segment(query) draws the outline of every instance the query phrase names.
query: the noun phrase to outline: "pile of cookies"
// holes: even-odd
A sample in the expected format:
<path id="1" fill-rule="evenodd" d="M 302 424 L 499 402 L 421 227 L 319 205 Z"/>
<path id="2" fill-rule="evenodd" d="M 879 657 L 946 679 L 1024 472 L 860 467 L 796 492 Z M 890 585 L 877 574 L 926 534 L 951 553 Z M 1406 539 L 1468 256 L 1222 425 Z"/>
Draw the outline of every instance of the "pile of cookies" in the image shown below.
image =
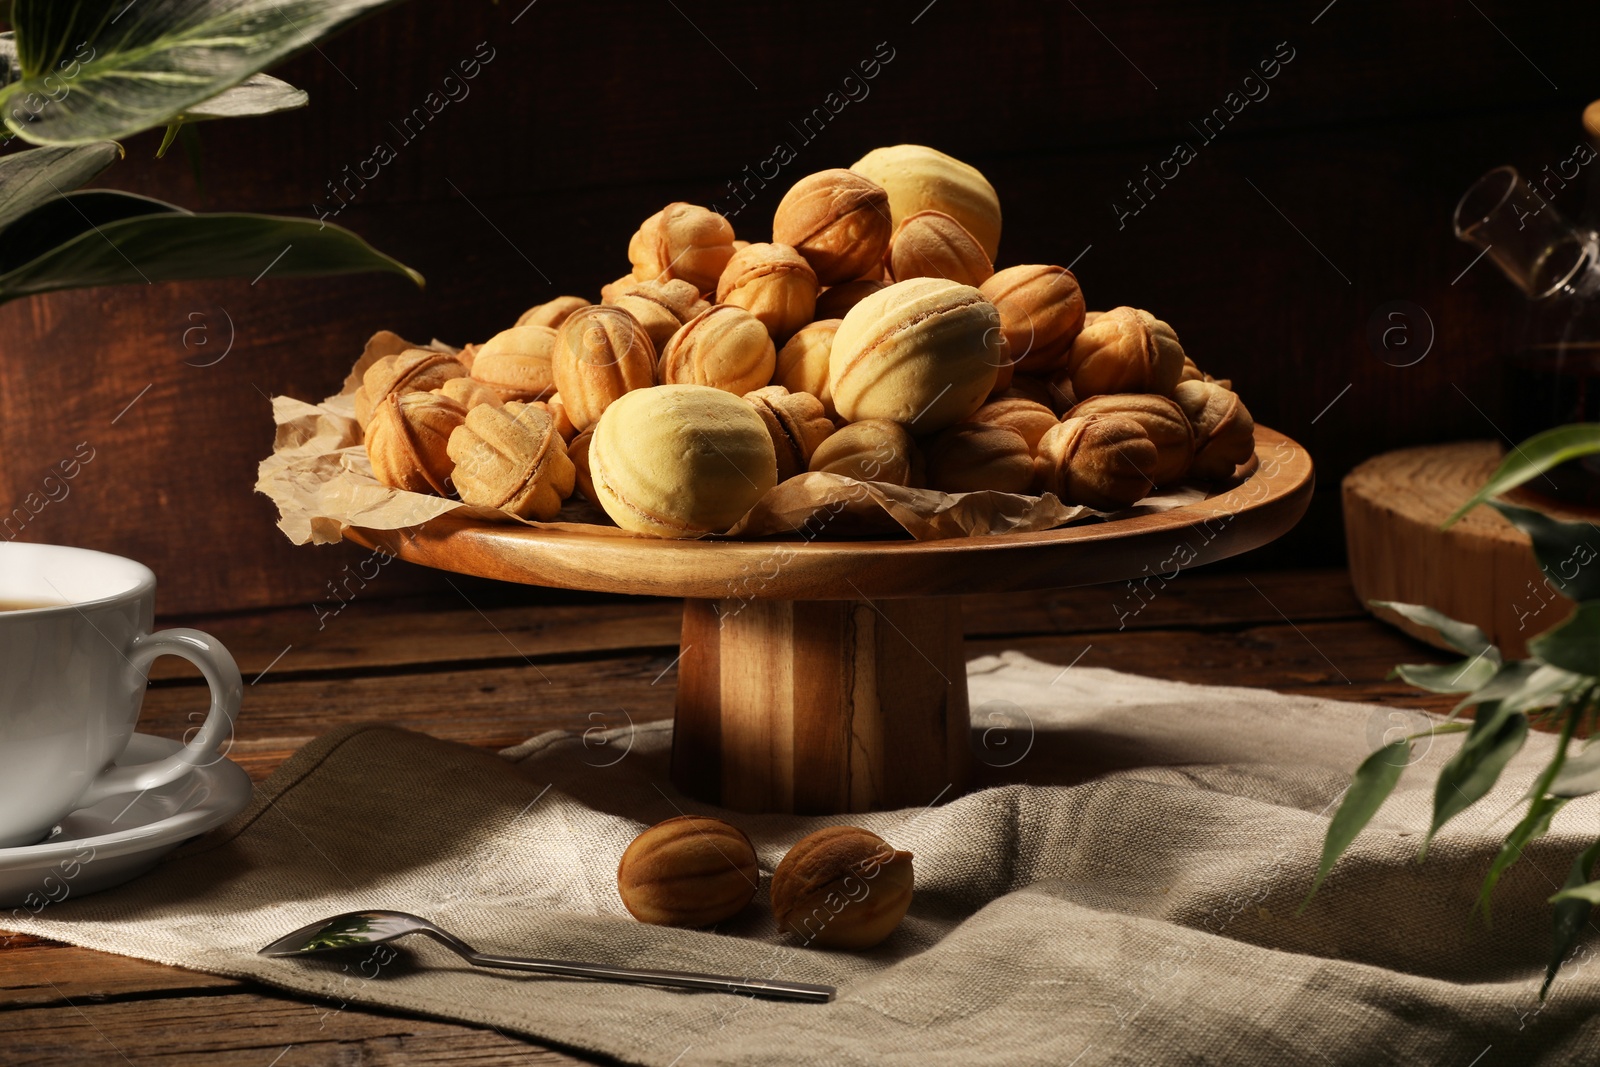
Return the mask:
<path id="1" fill-rule="evenodd" d="M 626 530 L 663 537 L 696 537 L 725 531 L 779 482 L 814 471 L 945 492 L 1053 493 L 1064 502 L 1110 512 L 1134 504 L 1156 488 L 1186 479 L 1225 480 L 1254 453 L 1254 422 L 1228 383 L 1205 375 L 1185 353 L 1171 325 L 1132 306 L 1089 313 L 1075 274 L 1057 265 L 994 267 L 1002 218 L 995 190 L 977 169 L 928 147 L 903 145 L 873 150 L 851 167 L 810 174 L 791 187 L 776 209 L 770 243 L 738 240 L 728 219 L 704 207 L 674 202 L 641 223 L 627 246 L 632 271 L 601 289 L 601 303 L 566 295 L 531 308 L 509 329 L 465 349 L 410 349 L 367 366 L 354 402 L 376 478 L 394 488 L 447 495 L 530 519 L 549 520 L 579 491 Z"/>

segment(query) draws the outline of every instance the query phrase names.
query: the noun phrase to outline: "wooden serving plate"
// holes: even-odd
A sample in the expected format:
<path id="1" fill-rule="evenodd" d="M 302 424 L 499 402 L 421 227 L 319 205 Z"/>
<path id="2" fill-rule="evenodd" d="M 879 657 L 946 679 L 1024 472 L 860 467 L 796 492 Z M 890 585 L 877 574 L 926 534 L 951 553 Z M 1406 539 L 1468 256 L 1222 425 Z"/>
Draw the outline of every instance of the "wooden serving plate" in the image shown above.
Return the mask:
<path id="1" fill-rule="evenodd" d="M 1045 531 L 927 541 L 672 541 L 491 524 L 443 516 L 411 531 L 347 529 L 350 540 L 425 566 L 500 580 L 583 590 L 685 598 L 672 762 L 673 781 L 686 793 L 736 810 L 835 813 L 925 804 L 962 791 L 970 774 L 969 720 L 959 594 L 1108 583 L 1122 580 L 1169 581 L 1184 569 L 1249 551 L 1284 534 L 1303 516 L 1315 485 L 1307 452 L 1283 434 L 1257 426 L 1255 460 L 1238 483 L 1203 501 L 1169 510 Z"/>

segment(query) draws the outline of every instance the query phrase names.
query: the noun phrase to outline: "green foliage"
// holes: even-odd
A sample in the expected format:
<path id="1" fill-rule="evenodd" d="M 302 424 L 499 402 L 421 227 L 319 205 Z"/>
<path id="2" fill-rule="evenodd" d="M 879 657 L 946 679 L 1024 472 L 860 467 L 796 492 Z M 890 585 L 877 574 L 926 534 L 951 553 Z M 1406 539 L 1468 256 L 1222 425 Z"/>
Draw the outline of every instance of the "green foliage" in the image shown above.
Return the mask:
<path id="1" fill-rule="evenodd" d="M 130 4 L 125 0 L 18 0 L 12 11 L 13 32 L 0 34 L 0 137 L 14 137 L 43 146 L 0 157 L 0 302 L 59 289 L 192 278 L 326 275 L 369 271 L 394 272 L 422 285 L 422 277 L 338 226 L 311 220 L 237 214 L 196 215 L 172 204 L 108 190 L 76 192 L 122 153 L 115 139 L 166 126 L 160 156 L 182 131 L 191 150 L 193 123 L 277 112 L 306 105 L 306 93 L 261 71 L 354 20 L 398 0 L 212 0 Z"/>
<path id="2" fill-rule="evenodd" d="M 1550 764 L 1545 768 L 1529 791 L 1529 808 L 1525 815 L 1511 831 L 1493 862 L 1482 886 L 1475 907 L 1482 911 L 1486 926 L 1490 920 L 1490 908 L 1493 891 L 1501 875 L 1519 858 L 1527 845 L 1546 833 L 1553 817 L 1568 801 L 1564 798 L 1550 794 L 1551 784 L 1562 769 L 1568 744 L 1576 725 L 1576 719 L 1569 717 L 1564 725 L 1557 751 Z"/>
<path id="3" fill-rule="evenodd" d="M 1447 527 L 1477 506 L 1513 489 L 1569 460 L 1600 452 L 1600 423 L 1580 423 L 1557 427 L 1543 432 L 1515 446 L 1496 470 L 1476 493 L 1445 521 Z"/>
<path id="4" fill-rule="evenodd" d="M 1410 759 L 1413 742 L 1420 738 L 1467 730 L 1466 724 L 1441 723 L 1426 731 L 1394 741 L 1373 752 L 1358 768 L 1329 826 L 1320 865 L 1311 890 L 1301 907 L 1303 911 L 1338 859 L 1370 821 L 1393 790 Z"/>
<path id="5" fill-rule="evenodd" d="M 1397 666 L 1391 673 L 1415 687 L 1438 693 L 1471 693 L 1492 681 L 1501 666 L 1498 650 L 1494 650 L 1492 655 L 1479 656 L 1449 664 L 1407 664 Z"/>
<path id="6" fill-rule="evenodd" d="M 1373 601 L 1371 606 L 1391 611 L 1416 624 L 1435 630 L 1446 644 L 1469 657 L 1456 663 L 1440 665 L 1429 664 L 1396 666 L 1391 676 L 1398 676 L 1412 685 L 1435 693 L 1472 693 L 1491 681 L 1502 666 L 1501 655 L 1478 627 L 1456 621 L 1431 608 L 1389 601 Z"/>
<path id="7" fill-rule="evenodd" d="M 265 74 L 257 74 L 217 96 L 178 114 L 168 123 L 157 156 L 161 158 L 182 130 L 193 123 L 218 119 L 262 115 L 301 108 L 309 104 L 309 96 L 303 91 L 281 80 Z"/>
<path id="8" fill-rule="evenodd" d="M 1302 909 L 1310 900 L 1340 857 L 1370 820 L 1392 792 L 1410 758 L 1413 738 L 1407 737 L 1392 742 L 1373 752 L 1358 768 L 1329 826 L 1318 871 Z"/>
<path id="9" fill-rule="evenodd" d="M 1450 820 L 1488 795 L 1511 758 L 1524 746 L 1532 722 L 1561 730 L 1555 753 L 1527 793 L 1527 810 L 1508 834 L 1486 873 L 1476 905 L 1488 923 L 1493 888 L 1529 845 L 1547 832 L 1553 818 L 1571 799 L 1600 792 L 1600 743 L 1591 743 L 1568 756 L 1576 731 L 1600 712 L 1600 529 L 1588 523 L 1557 520 L 1536 510 L 1493 498 L 1568 460 L 1600 452 L 1600 424 L 1580 424 L 1552 429 L 1516 446 L 1482 489 L 1447 521 L 1447 526 L 1481 503 L 1488 503 L 1530 536 L 1537 561 L 1551 587 L 1578 602 L 1570 617 L 1529 642 L 1530 658 L 1508 662 L 1477 627 L 1453 620 L 1426 606 L 1376 603 L 1419 625 L 1434 629 L 1445 643 L 1468 658 L 1445 665 L 1402 665 L 1394 673 L 1417 687 L 1440 693 L 1464 694 L 1455 712 L 1476 709 L 1471 726 L 1445 721 L 1428 733 L 1454 728 L 1466 732 L 1466 739 L 1440 770 L 1435 790 L 1433 816 L 1421 851 Z M 1396 786 L 1409 755 L 1411 737 L 1382 747 L 1361 764 L 1328 828 L 1313 894 Z M 1576 858 L 1564 888 L 1553 897 L 1554 937 L 1541 999 L 1583 931 L 1593 904 L 1600 903 L 1600 882 L 1592 880 L 1600 853 L 1599 840 Z"/>
<path id="10" fill-rule="evenodd" d="M 263 115 L 306 107 L 309 102 L 308 94 L 284 81 L 267 74 L 256 74 L 221 94 L 178 113 L 177 120 L 189 122 Z"/>
<path id="11" fill-rule="evenodd" d="M 119 156 L 118 146 L 110 141 L 85 146 L 66 148 L 43 148 L 0 157 L 0 231 L 5 230 L 12 222 L 70 190 L 76 189 L 102 172 Z"/>
<path id="12" fill-rule="evenodd" d="M 1550 630 L 1530 640 L 1528 649 L 1541 660 L 1553 666 L 1582 675 L 1593 677 L 1600 676 L 1600 600 L 1579 603 L 1571 616 Z"/>
<path id="13" fill-rule="evenodd" d="M 1600 890 L 1600 883 L 1591 883 L 1596 862 L 1600 857 L 1600 839 L 1576 856 L 1562 890 L 1550 899 L 1553 905 L 1553 950 L 1540 992 L 1540 1000 L 1544 999 L 1562 963 L 1580 937 L 1596 898 L 1596 893 L 1585 894 L 1580 890 Z"/>
<path id="14" fill-rule="evenodd" d="M 1548 789 L 1552 794 L 1559 797 L 1577 797 L 1600 791 L 1600 744 L 1591 743 L 1576 755 L 1567 760 L 1565 765 L 1555 777 Z"/>
<path id="15" fill-rule="evenodd" d="M 1505 766 L 1526 741 L 1529 725 L 1526 715 L 1506 711 L 1497 703 L 1492 702 L 1478 706 L 1478 714 L 1464 743 L 1441 770 L 1436 785 L 1432 822 L 1422 845 L 1420 858 L 1424 857 L 1434 835 L 1451 819 L 1473 805 L 1491 790 Z"/>
<path id="16" fill-rule="evenodd" d="M 0 110 L 10 131 L 36 144 L 73 145 L 124 138 L 166 124 L 363 16 L 397 0 L 189 0 L 183 3 L 129 3 L 125 0 L 17 0 L 13 12 L 16 81 L 0 89 Z"/>
<path id="17" fill-rule="evenodd" d="M 1520 858 L 1524 847 L 1545 834 L 1554 815 L 1567 801 L 1549 796 L 1539 796 L 1530 803 L 1528 811 L 1508 835 L 1485 877 L 1474 907 L 1482 912 L 1486 927 L 1490 921 L 1490 910 L 1493 891 L 1503 873 Z"/>
<path id="18" fill-rule="evenodd" d="M 1587 522 L 1557 520 L 1539 511 L 1496 500 L 1488 503 L 1532 539 L 1536 560 L 1553 588 L 1574 601 L 1600 599 L 1600 565 L 1595 565 L 1600 553 L 1600 531 Z"/>
<path id="19" fill-rule="evenodd" d="M 372 248 L 354 233 L 313 220 L 245 214 L 196 215 L 162 202 L 111 191 L 87 191 L 60 198 L 18 221 L 7 233 L 18 236 L 0 250 L 0 302 L 54 290 L 116 284 L 224 277 L 328 275 L 367 271 L 389 271 L 407 276 L 420 284 L 421 276 Z"/>
<path id="20" fill-rule="evenodd" d="M 1491 651 L 1498 661 L 1499 653 L 1479 627 L 1454 620 L 1434 609 L 1423 606 L 1389 601 L 1373 601 L 1374 606 L 1394 611 L 1410 621 L 1435 630 L 1448 646 L 1470 657 L 1479 657 Z"/>

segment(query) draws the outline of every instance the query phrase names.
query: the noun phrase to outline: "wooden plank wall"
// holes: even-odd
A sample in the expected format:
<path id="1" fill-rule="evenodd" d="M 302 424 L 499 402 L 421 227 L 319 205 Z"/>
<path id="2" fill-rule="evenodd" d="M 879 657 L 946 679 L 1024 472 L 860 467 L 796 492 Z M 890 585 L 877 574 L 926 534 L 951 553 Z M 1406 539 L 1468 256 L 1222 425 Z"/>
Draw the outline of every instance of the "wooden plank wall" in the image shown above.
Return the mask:
<path id="1" fill-rule="evenodd" d="M 267 394 L 317 398 L 334 389 L 367 334 L 378 328 L 460 342 L 485 338 L 530 304 L 563 292 L 589 293 L 626 270 L 625 242 L 639 220 L 673 198 L 732 206 L 727 183 L 747 180 L 751 203 L 734 217 L 741 236 L 762 237 L 782 190 L 809 170 L 847 165 L 871 146 L 908 141 L 934 144 L 980 166 L 999 189 L 1006 216 L 1001 262 L 1074 262 L 1092 306 L 1139 303 L 1171 320 L 1200 364 L 1233 377 L 1259 419 L 1304 441 L 1319 463 L 1323 489 L 1312 521 L 1265 560 L 1338 562 L 1336 482 L 1357 461 L 1379 450 L 1435 439 L 1492 436 L 1502 405 L 1498 356 L 1514 339 L 1521 307 L 1506 283 L 1449 232 L 1452 203 L 1481 171 L 1507 161 L 1535 173 L 1572 156 L 1582 104 L 1600 93 L 1593 53 L 1600 21 L 1595 4 L 1326 0 L 1195 5 L 1163 0 L 1051 4 L 1010 1 L 734 3 L 411 2 L 382 14 L 278 72 L 312 93 L 309 111 L 205 127 L 200 182 L 179 153 L 156 162 L 153 137 L 138 138 L 104 183 L 197 207 L 311 214 L 337 206 L 328 188 L 362 172 L 337 219 L 427 274 L 424 293 L 393 277 L 158 285 L 55 295 L 0 306 L 0 507 L 10 512 L 83 448 L 93 453 L 18 536 L 101 547 L 148 560 L 163 578 L 163 612 L 210 611 L 313 601 L 356 553 L 289 546 L 251 484 L 271 436 Z M 1365 337 L 1375 311 L 1394 299 L 1424 307 L 1438 333 L 1428 358 L 1403 369 L 1374 356 Z M 438 581 L 423 572 L 391 567 L 382 580 L 394 594 Z M 1182 142 L 1194 154 L 1165 185 L 1143 182 Z M 1203 135 L 1195 126 L 1229 103 L 1241 110 Z M 771 177 L 780 143 L 796 157 Z M 1576 187 L 1557 198 L 1569 210 L 1582 200 Z M 394 158 L 370 163 L 382 143 Z"/>

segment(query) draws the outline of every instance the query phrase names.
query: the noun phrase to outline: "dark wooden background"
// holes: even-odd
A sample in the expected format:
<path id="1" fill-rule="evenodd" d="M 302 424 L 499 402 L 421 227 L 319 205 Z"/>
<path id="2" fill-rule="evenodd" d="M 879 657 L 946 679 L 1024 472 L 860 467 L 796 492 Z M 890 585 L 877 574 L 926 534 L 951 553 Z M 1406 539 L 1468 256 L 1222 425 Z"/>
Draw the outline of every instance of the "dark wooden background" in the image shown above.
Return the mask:
<path id="1" fill-rule="evenodd" d="M 1495 435 L 1503 402 L 1498 359 L 1515 338 L 1522 307 L 1510 286 L 1450 233 L 1453 202 L 1484 169 L 1510 161 L 1532 174 L 1573 154 L 1582 106 L 1600 93 L 1600 5 L 1344 0 L 1199 4 L 942 0 L 866 5 L 825 0 L 769 3 L 473 1 L 396 7 L 277 71 L 312 94 L 308 111 L 204 127 L 199 182 L 179 151 L 157 162 L 154 135 L 139 138 L 103 182 L 205 210 L 262 210 L 310 216 L 333 181 L 387 140 L 399 153 L 337 218 L 429 277 L 423 293 L 394 277 L 156 285 L 53 295 L 0 306 L 0 507 L 10 510 L 85 441 L 95 456 L 21 536 L 104 548 L 149 561 L 161 576 L 164 613 L 314 601 L 356 552 L 289 546 L 266 499 L 252 494 L 256 463 L 270 448 L 269 394 L 317 399 L 334 389 L 370 332 L 387 327 L 415 339 L 482 340 L 531 304 L 568 291 L 589 295 L 627 269 L 626 240 L 639 221 L 671 199 L 708 203 L 785 140 L 799 155 L 734 222 L 742 237 L 762 238 L 781 192 L 808 171 L 847 164 L 878 144 L 933 144 L 981 167 L 999 190 L 1005 214 L 1000 263 L 1074 261 L 1092 307 L 1140 304 L 1172 321 L 1201 366 L 1232 377 L 1258 419 L 1306 443 L 1319 464 L 1322 490 L 1310 520 L 1262 558 L 1301 566 L 1339 562 L 1337 482 L 1361 458 L 1404 444 Z M 1425 308 L 1438 336 L 1416 366 L 1392 367 L 1367 346 L 1368 321 L 1395 299 Z M 1212 144 L 1190 129 L 1282 43 L 1295 55 Z M 483 43 L 494 56 L 411 143 L 391 130 Z M 1111 204 L 1182 139 L 1199 155 L 1121 229 Z M 883 43 L 894 56 L 810 144 L 793 129 Z M 385 571 L 385 592 L 416 590 L 438 577 L 403 566 Z M 1574 187 L 1557 204 L 1576 213 L 1584 198 Z"/>

